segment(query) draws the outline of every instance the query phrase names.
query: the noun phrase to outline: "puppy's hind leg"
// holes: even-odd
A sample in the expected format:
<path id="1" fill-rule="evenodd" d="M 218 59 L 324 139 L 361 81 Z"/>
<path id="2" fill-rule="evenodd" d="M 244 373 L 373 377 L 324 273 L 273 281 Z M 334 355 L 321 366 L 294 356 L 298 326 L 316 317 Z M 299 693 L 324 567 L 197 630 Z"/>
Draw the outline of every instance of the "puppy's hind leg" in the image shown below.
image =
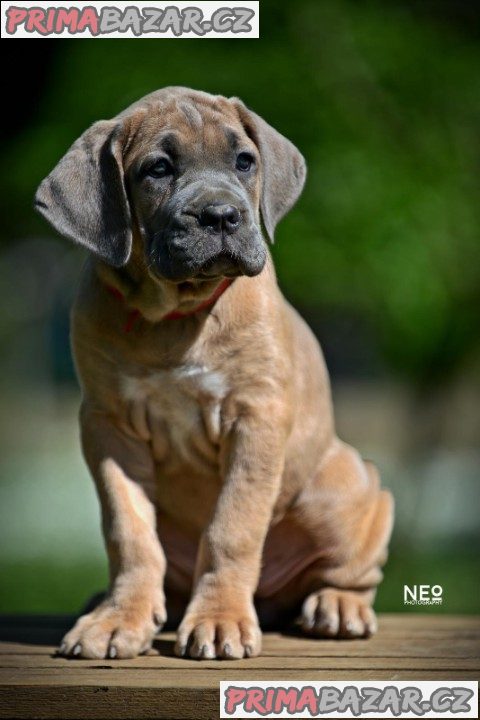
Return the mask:
<path id="1" fill-rule="evenodd" d="M 393 498 L 387 490 L 381 490 L 377 470 L 372 463 L 362 460 L 352 448 L 341 443 L 330 454 L 316 482 L 317 503 L 313 502 L 312 489 L 307 494 L 309 505 L 302 509 L 310 530 L 316 530 L 318 541 L 324 544 L 323 556 L 304 571 L 300 584 L 304 599 L 298 624 L 305 633 L 320 637 L 341 637 L 345 638 L 368 637 L 377 631 L 377 621 L 372 607 L 377 587 L 383 576 L 381 569 L 387 558 L 387 548 L 393 521 Z"/>

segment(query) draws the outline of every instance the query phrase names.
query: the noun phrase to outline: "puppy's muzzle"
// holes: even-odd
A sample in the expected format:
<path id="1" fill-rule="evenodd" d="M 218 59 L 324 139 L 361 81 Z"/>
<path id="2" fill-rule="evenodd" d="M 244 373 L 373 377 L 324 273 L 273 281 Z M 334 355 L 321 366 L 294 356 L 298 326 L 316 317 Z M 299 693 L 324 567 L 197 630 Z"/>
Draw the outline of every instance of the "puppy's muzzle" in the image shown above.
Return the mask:
<path id="1" fill-rule="evenodd" d="M 162 227 L 153 233 L 153 241 L 150 248 L 151 268 L 158 277 L 178 282 L 195 278 L 234 277 L 240 275 L 252 276 L 258 274 L 263 268 L 266 258 L 265 244 L 251 208 L 233 192 L 223 193 L 224 197 L 212 197 L 213 192 L 204 191 L 181 204 L 177 201 L 172 208 L 164 208 L 162 215 L 157 220 Z"/>

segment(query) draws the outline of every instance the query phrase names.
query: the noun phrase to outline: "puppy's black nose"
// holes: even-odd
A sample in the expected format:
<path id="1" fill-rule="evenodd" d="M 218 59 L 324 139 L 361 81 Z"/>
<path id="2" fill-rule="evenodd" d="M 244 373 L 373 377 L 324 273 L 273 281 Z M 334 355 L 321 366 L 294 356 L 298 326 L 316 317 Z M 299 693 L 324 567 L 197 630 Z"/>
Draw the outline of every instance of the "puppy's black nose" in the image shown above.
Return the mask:
<path id="1" fill-rule="evenodd" d="M 226 205 L 211 205 L 204 207 L 199 217 L 200 226 L 210 228 L 215 232 L 219 233 L 223 231 L 230 233 L 234 233 L 240 223 L 241 218 L 240 213 L 235 206 L 224 204 Z"/>

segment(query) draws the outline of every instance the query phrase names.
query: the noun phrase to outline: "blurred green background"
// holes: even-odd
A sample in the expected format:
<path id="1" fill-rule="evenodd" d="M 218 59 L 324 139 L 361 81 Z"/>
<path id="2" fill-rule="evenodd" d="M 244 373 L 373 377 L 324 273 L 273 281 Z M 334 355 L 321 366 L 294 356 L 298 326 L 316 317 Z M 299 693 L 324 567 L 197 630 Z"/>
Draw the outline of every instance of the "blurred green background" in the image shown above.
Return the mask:
<path id="1" fill-rule="evenodd" d="M 30 209 L 35 188 L 77 136 L 93 121 L 112 116 L 132 101 L 162 85 L 183 84 L 215 93 L 236 95 L 297 144 L 307 159 L 310 174 L 303 197 L 279 227 L 273 252 L 282 289 L 312 325 L 323 346 L 332 377 L 339 433 L 379 465 L 385 485 L 393 489 L 397 502 L 397 521 L 390 559 L 376 605 L 380 610 L 452 612 L 479 611 L 480 351 L 480 201 L 480 76 L 479 15 L 477 3 L 313 0 L 285 3 L 261 0 L 261 40 L 58 40 L 27 46 L 26 42 L 6 45 L 7 99 L 2 140 L 0 256 L 0 476 L 0 612 L 75 612 L 107 582 L 95 492 L 80 455 L 76 417 L 79 399 L 68 346 L 68 312 L 84 255 L 59 237 Z M 441 584 L 444 605 L 418 608 L 403 605 L 403 584 Z M 17 73 L 28 57 L 29 78 Z"/>

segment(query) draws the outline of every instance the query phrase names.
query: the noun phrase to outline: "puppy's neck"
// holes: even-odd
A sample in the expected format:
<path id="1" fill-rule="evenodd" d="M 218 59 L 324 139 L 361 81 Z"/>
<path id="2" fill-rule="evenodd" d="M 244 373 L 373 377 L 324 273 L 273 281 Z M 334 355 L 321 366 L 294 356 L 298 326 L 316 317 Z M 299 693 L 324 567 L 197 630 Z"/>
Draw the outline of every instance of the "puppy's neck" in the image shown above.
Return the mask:
<path id="1" fill-rule="evenodd" d="M 114 292 L 132 311 L 136 311 L 147 320 L 154 323 L 171 316 L 178 317 L 194 313 L 197 308 L 201 308 L 212 298 L 212 305 L 216 298 L 216 293 L 224 287 L 222 279 L 217 279 L 209 281 L 191 281 L 179 283 L 158 280 L 151 277 L 146 269 L 142 269 L 131 260 L 125 268 L 115 269 L 98 260 L 96 267 L 96 272 L 100 280 L 109 290 Z"/>

